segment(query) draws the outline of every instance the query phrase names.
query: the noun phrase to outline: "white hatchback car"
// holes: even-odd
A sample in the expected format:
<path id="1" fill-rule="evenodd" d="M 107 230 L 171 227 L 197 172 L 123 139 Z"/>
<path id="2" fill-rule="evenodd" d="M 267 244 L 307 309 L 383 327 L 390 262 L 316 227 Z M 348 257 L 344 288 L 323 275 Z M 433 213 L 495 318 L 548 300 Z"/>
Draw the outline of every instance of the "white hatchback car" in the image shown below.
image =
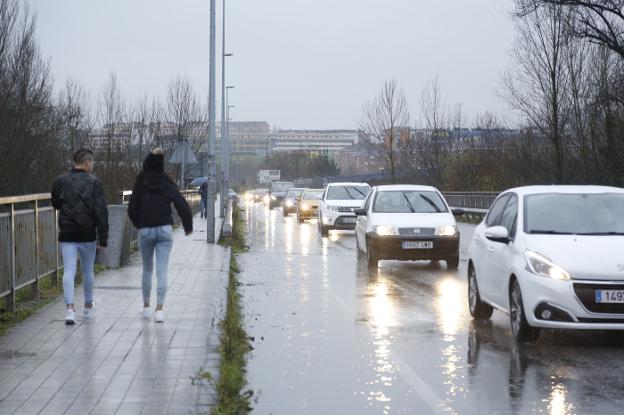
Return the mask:
<path id="1" fill-rule="evenodd" d="M 483 222 L 476 229 L 471 242 L 468 275 L 468 291 L 470 314 L 477 319 L 489 319 L 494 307 L 509 314 L 513 336 L 520 341 L 537 339 L 540 328 L 624 330 L 624 189 L 596 186 L 532 186 L 507 190 L 495 200 Z"/>
<path id="2" fill-rule="evenodd" d="M 460 236 L 454 216 L 464 213 L 461 209 L 451 210 L 441 193 L 435 187 L 414 185 L 387 185 L 373 188 L 362 209 L 357 209 L 356 240 L 358 256 L 366 255 L 369 267 L 377 267 L 379 260 L 387 259 L 402 260 L 445 260 L 449 269 L 457 269 L 459 262 L 459 250 Z"/>
<path id="3" fill-rule="evenodd" d="M 333 229 L 351 230 L 355 229 L 356 217 L 354 210 L 362 207 L 364 201 L 370 192 L 371 188 L 367 183 L 330 183 L 326 187 L 319 205 L 318 212 L 318 229 L 322 236 L 327 236 L 329 231 Z"/>

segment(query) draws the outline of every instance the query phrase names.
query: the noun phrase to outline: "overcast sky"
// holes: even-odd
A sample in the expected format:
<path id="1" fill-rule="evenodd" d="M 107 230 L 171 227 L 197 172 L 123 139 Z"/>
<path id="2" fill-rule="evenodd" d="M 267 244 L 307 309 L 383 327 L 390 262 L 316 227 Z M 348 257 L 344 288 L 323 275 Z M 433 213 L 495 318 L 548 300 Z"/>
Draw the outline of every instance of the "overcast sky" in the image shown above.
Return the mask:
<path id="1" fill-rule="evenodd" d="M 449 104 L 460 103 L 470 117 L 487 110 L 494 110 L 504 115 L 507 109 L 493 91 L 499 85 L 500 73 L 507 67 L 514 35 L 513 24 L 509 16 L 510 0 L 228 0 L 227 32 L 228 50 L 236 55 L 228 59 L 228 83 L 236 86 L 231 93 L 232 117 L 237 120 L 266 120 L 272 125 L 287 128 L 357 128 L 363 103 L 375 94 L 385 80 L 394 78 L 405 89 L 412 113 L 417 114 L 422 88 L 436 74 Z M 209 71 L 209 0 L 29 0 L 38 17 L 38 34 L 43 54 L 50 57 L 57 88 L 68 78 L 76 78 L 94 95 L 101 91 L 111 71 L 116 71 L 124 95 L 133 100 L 145 94 L 164 96 L 168 84 L 177 74 L 188 75 L 207 102 Z M 219 50 L 221 25 L 218 18 Z"/>

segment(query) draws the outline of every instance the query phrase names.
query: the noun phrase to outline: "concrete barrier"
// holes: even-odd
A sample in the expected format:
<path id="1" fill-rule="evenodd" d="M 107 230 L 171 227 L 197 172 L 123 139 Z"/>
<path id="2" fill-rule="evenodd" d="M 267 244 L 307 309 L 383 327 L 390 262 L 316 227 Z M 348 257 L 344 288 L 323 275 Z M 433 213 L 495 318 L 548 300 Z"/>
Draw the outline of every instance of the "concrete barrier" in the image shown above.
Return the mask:
<path id="1" fill-rule="evenodd" d="M 109 268 L 118 268 L 126 262 L 130 251 L 130 244 L 128 228 L 131 227 L 127 212 L 127 205 L 108 205 L 109 219 L 109 235 L 107 248 L 98 254 L 96 261 L 99 264 L 105 265 Z"/>

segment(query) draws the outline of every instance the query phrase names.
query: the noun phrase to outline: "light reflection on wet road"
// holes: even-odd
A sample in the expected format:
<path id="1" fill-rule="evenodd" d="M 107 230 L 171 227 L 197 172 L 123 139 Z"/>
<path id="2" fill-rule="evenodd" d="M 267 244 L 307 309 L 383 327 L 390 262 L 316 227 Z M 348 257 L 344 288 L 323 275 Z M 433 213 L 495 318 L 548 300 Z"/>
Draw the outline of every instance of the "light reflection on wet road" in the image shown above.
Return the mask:
<path id="1" fill-rule="evenodd" d="M 329 238 L 320 238 L 314 221 L 299 225 L 294 216 L 284 218 L 280 210 L 270 211 L 262 205 L 246 205 L 248 252 L 238 257 L 242 267 L 241 281 L 247 328 L 254 348 L 248 365 L 250 388 L 256 392 L 255 414 L 417 414 L 440 413 L 480 414 L 507 414 L 542 413 L 556 415 L 577 413 L 618 414 L 623 412 L 624 335 L 618 333 L 545 331 L 536 345 L 515 345 L 511 338 L 507 316 L 495 311 L 492 321 L 478 324 L 472 321 L 467 308 L 466 281 L 467 249 L 473 226 L 459 224 L 462 235 L 462 255 L 458 272 L 448 271 L 443 263 L 382 261 L 379 269 L 371 270 L 356 258 L 354 233 L 350 232 L 331 233 Z"/>

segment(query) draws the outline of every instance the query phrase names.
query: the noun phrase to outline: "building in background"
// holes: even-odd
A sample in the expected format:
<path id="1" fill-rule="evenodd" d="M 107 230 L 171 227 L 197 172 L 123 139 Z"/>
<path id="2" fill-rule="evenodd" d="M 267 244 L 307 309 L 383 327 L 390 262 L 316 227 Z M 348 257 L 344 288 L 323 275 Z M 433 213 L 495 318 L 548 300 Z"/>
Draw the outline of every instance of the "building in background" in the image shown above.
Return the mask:
<path id="1" fill-rule="evenodd" d="M 314 154 L 325 155 L 332 157 L 338 152 L 353 145 L 358 142 L 358 132 L 355 130 L 278 130 L 271 135 L 272 151 L 277 152 L 300 151 L 306 151 Z"/>

